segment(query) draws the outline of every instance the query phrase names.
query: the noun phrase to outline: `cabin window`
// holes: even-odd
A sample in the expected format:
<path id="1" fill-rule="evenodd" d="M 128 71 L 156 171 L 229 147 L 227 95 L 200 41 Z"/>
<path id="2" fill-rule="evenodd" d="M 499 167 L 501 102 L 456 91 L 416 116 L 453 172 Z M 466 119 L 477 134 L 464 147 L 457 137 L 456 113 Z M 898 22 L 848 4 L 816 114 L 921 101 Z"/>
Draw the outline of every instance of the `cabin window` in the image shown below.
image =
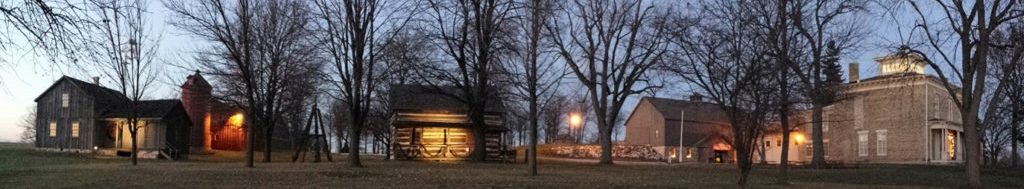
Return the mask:
<path id="1" fill-rule="evenodd" d="M 69 98 L 70 98 L 68 93 L 63 93 L 61 97 L 61 102 L 62 100 L 61 107 L 67 108 L 65 107 L 69 107 Z"/>
<path id="2" fill-rule="evenodd" d="M 858 131 L 858 155 L 861 156 L 868 156 L 868 131 Z"/>
<path id="3" fill-rule="evenodd" d="M 56 134 L 57 124 L 56 122 L 50 122 L 49 125 L 49 136 L 52 137 L 56 137 L 57 133 Z"/>
<path id="4" fill-rule="evenodd" d="M 71 136 L 74 138 L 78 138 L 79 136 L 79 123 L 77 121 L 72 123 L 71 132 Z"/>
<path id="5" fill-rule="evenodd" d="M 887 130 L 883 129 L 884 130 L 876 130 L 876 154 L 879 156 L 886 156 L 887 154 Z"/>

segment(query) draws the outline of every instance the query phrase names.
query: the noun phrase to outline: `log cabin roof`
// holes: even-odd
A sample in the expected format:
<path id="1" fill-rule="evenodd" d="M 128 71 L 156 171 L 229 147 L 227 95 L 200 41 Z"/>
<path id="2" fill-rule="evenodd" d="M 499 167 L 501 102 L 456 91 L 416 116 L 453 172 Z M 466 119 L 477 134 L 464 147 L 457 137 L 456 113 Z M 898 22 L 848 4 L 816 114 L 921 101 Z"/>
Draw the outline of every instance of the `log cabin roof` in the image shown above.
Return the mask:
<path id="1" fill-rule="evenodd" d="M 442 86 L 436 87 L 421 85 L 394 85 L 389 89 L 390 107 L 395 110 L 447 111 L 454 112 L 467 112 L 467 107 L 461 98 L 463 93 L 457 88 L 453 86 Z M 504 112 L 504 105 L 500 98 L 492 98 L 488 100 L 488 105 L 485 110 L 490 113 L 499 113 Z"/>

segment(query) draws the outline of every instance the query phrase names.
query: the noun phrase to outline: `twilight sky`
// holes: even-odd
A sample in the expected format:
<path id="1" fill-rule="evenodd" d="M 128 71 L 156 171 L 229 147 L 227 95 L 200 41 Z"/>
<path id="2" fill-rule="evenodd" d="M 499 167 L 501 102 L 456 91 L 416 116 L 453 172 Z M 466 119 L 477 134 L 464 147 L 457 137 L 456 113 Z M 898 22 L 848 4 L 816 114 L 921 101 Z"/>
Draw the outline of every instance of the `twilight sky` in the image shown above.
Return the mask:
<path id="1" fill-rule="evenodd" d="M 0 62 L 0 142 L 17 142 L 22 131 L 19 126 L 30 109 L 35 107 L 34 99 L 62 75 L 66 75 L 87 81 L 94 76 L 103 75 L 89 63 L 82 63 L 80 68 L 70 68 L 66 66 L 56 66 L 45 59 L 33 55 L 22 43 L 20 47 L 12 47 L 0 52 L 0 58 L 6 62 Z M 191 52 L 198 48 L 206 47 L 205 43 L 167 24 L 169 13 L 158 0 L 150 4 L 151 13 L 148 22 L 153 25 L 152 34 L 161 37 L 159 47 L 159 64 L 165 64 L 149 94 L 150 99 L 178 98 L 178 87 L 187 75 L 195 68 L 191 62 Z M 876 75 L 877 68 L 872 58 L 883 55 L 890 51 L 892 46 L 901 42 L 900 33 L 907 33 L 916 16 L 905 10 L 897 16 L 885 15 L 876 5 L 872 5 L 873 12 L 863 15 L 865 25 L 873 30 L 860 45 L 858 49 L 848 53 L 842 60 L 845 69 L 845 63 L 854 62 L 861 63 L 861 79 Z M 662 89 L 657 96 L 682 99 L 691 92 L 683 90 Z M 633 99 L 625 107 L 624 112 L 630 112 L 637 101 Z M 677 89 L 684 88 L 685 84 L 676 82 L 666 86 Z M 101 85 L 110 86 L 110 79 L 101 77 Z M 903 32 L 896 26 L 901 25 Z"/>

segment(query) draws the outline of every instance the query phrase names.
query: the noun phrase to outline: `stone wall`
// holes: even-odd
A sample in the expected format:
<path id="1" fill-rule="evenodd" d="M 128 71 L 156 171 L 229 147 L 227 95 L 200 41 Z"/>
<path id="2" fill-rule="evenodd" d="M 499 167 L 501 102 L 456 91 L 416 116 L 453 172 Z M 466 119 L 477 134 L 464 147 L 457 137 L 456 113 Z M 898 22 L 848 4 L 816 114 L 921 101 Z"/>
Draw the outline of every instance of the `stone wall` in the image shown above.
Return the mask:
<path id="1" fill-rule="evenodd" d="M 664 160 L 664 155 L 656 151 L 654 147 L 647 145 L 633 145 L 615 144 L 613 147 L 612 154 L 613 158 L 619 158 L 641 160 Z M 561 145 L 552 147 L 553 155 L 562 157 L 581 158 L 599 158 L 600 156 L 601 149 L 599 145 Z"/>

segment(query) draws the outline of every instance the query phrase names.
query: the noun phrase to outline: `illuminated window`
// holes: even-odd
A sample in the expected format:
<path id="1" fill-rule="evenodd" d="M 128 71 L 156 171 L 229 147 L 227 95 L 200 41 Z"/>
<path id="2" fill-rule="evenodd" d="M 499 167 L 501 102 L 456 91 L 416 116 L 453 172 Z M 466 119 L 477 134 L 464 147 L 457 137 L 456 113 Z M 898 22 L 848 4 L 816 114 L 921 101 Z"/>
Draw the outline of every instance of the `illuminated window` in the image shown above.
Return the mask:
<path id="1" fill-rule="evenodd" d="M 956 160 L 956 150 L 957 140 L 956 142 L 957 136 L 957 132 L 952 130 L 948 130 L 946 139 L 947 143 L 947 153 L 949 160 Z"/>
<path id="2" fill-rule="evenodd" d="M 858 155 L 861 156 L 868 156 L 868 131 L 858 131 Z"/>
<path id="3" fill-rule="evenodd" d="M 57 128 L 57 123 L 55 122 L 50 122 L 49 127 L 49 136 L 51 137 L 55 137 L 57 134 L 56 130 Z"/>
<path id="4" fill-rule="evenodd" d="M 61 97 L 62 103 L 61 103 L 62 105 L 60 106 L 65 107 L 69 107 L 69 94 L 65 93 L 63 93 Z"/>
<path id="5" fill-rule="evenodd" d="M 887 154 L 887 130 L 883 129 L 884 130 L 876 130 L 876 154 L 879 156 L 886 156 Z"/>
<path id="6" fill-rule="evenodd" d="M 79 123 L 77 121 L 72 123 L 71 131 L 71 135 L 74 139 L 75 138 L 79 137 Z"/>
<path id="7" fill-rule="evenodd" d="M 692 153 L 693 153 L 691 148 L 687 148 L 686 151 L 686 155 L 685 157 L 689 159 L 690 158 L 692 158 Z"/>

